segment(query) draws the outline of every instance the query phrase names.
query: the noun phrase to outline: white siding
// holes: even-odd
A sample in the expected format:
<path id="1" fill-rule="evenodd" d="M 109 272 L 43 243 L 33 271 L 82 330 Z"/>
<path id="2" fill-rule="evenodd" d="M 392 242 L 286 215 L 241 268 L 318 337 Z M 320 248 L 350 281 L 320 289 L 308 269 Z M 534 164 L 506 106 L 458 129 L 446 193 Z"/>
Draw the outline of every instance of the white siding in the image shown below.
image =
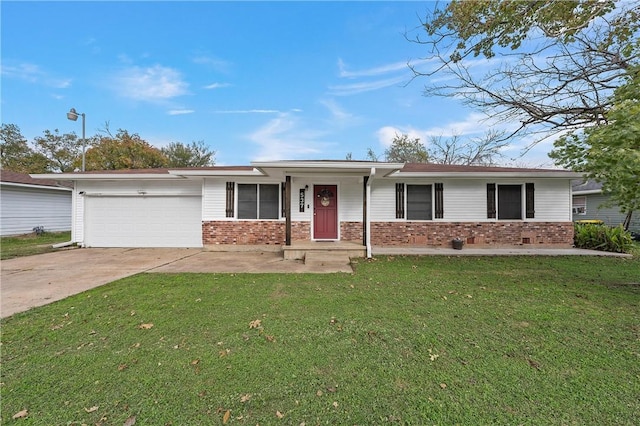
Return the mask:
<path id="1" fill-rule="evenodd" d="M 449 221 L 470 222 L 483 221 L 487 221 L 487 204 L 486 187 L 487 181 L 466 179 L 454 180 L 443 181 L 444 216 L 444 220 Z"/>
<path id="2" fill-rule="evenodd" d="M 295 177 L 292 178 L 291 201 L 291 213 L 292 221 L 301 222 L 311 222 L 313 206 L 313 179 L 305 178 L 299 178 Z M 308 184 L 308 188 L 305 192 L 304 212 L 300 212 L 300 190 L 305 188 Z"/>
<path id="3" fill-rule="evenodd" d="M 572 220 L 572 211 L 571 204 L 572 200 L 570 180 L 566 179 L 564 180 L 556 179 L 534 180 L 535 185 L 535 221 L 566 221 L 568 222 Z"/>
<path id="4" fill-rule="evenodd" d="M 395 182 L 402 182 L 406 184 L 433 184 L 437 182 L 443 182 L 444 218 L 434 221 L 459 222 L 494 221 L 497 219 L 487 219 L 486 183 L 523 185 L 523 209 L 524 207 L 524 183 L 533 182 L 535 186 L 535 218 L 525 220 L 530 221 L 542 221 L 565 222 L 571 220 L 571 202 L 570 179 L 522 179 L 433 179 L 379 180 L 375 181 L 372 190 L 371 221 L 402 221 L 406 219 L 395 219 Z"/>
<path id="5" fill-rule="evenodd" d="M 361 222 L 363 218 L 363 184 L 358 182 L 355 180 L 348 180 L 350 181 L 345 181 L 338 187 L 339 195 L 338 212 L 339 210 L 339 221 L 344 221 Z"/>
<path id="6" fill-rule="evenodd" d="M 0 236 L 32 233 L 35 226 L 43 226 L 46 231 L 55 232 L 71 230 L 71 203 L 72 195 L 71 191 L 42 188 L 18 187 L 6 185 L 1 185 L 0 194 Z"/>
<path id="7" fill-rule="evenodd" d="M 395 212 L 395 187 L 396 181 L 390 180 L 373 180 L 371 187 L 370 214 L 370 220 L 374 222 L 383 222 L 396 221 Z"/>
<path id="8" fill-rule="evenodd" d="M 202 217 L 203 221 L 228 220 L 230 219 L 226 217 L 226 185 L 227 179 L 205 179 L 203 186 L 202 213 Z"/>

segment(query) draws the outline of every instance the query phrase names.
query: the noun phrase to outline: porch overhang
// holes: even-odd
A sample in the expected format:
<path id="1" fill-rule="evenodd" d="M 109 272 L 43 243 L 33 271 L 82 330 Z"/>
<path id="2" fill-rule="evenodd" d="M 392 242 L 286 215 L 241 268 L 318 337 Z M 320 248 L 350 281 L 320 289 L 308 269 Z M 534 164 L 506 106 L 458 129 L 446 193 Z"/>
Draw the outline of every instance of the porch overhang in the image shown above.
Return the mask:
<path id="1" fill-rule="evenodd" d="M 404 163 L 392 163 L 360 161 L 299 161 L 293 160 L 291 161 L 276 161 L 252 162 L 251 165 L 267 176 L 273 177 L 296 176 L 331 175 L 337 177 L 362 177 L 370 175 L 372 168 L 375 168 L 381 176 L 386 176 L 398 171 L 404 167 Z"/>

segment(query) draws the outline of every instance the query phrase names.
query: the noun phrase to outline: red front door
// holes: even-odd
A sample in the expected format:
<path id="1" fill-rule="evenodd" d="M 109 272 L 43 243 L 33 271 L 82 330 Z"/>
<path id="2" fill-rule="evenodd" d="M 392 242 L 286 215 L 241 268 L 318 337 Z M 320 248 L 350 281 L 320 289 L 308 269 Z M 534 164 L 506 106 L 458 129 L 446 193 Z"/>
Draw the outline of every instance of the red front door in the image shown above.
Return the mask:
<path id="1" fill-rule="evenodd" d="M 337 197 L 337 185 L 314 185 L 314 239 L 338 239 L 338 220 Z"/>

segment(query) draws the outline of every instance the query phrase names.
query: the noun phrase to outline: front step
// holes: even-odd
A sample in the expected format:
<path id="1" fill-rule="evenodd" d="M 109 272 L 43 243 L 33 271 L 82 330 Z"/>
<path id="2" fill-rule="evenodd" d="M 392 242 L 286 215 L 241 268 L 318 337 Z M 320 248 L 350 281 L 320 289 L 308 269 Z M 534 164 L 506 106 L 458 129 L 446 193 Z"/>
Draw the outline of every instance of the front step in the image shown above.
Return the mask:
<path id="1" fill-rule="evenodd" d="M 350 259 L 348 253 L 344 252 L 323 250 L 315 250 L 313 251 L 307 251 L 305 255 L 304 260 L 305 265 L 316 266 L 325 266 L 346 265 L 350 265 Z"/>

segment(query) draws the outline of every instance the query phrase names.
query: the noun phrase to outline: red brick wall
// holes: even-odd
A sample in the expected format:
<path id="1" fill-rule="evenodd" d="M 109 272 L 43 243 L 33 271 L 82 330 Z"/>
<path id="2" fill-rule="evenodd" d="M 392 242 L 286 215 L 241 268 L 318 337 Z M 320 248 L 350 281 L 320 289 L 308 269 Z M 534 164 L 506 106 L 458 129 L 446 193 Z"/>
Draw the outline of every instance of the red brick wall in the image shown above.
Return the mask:
<path id="1" fill-rule="evenodd" d="M 311 235 L 310 222 L 298 222 L 292 221 L 291 237 L 293 241 L 308 241 L 311 239 Z"/>
<path id="2" fill-rule="evenodd" d="M 573 244 L 573 222 L 515 222 L 499 221 L 492 222 L 371 222 L 371 242 L 373 246 L 450 246 L 452 238 L 462 238 L 467 245 L 497 245 L 536 244 L 570 246 Z"/>
<path id="3" fill-rule="evenodd" d="M 363 227 L 362 222 L 340 222 L 340 235 L 342 241 L 349 241 L 353 242 L 362 243 L 363 239 Z"/>
<path id="4" fill-rule="evenodd" d="M 202 232 L 203 244 L 208 245 L 213 244 L 228 245 L 261 245 L 265 244 L 272 245 L 284 245 L 286 236 L 285 221 L 257 221 L 208 221 L 202 223 Z M 310 222 L 292 222 L 292 240 L 310 240 Z"/>
<path id="5" fill-rule="evenodd" d="M 500 221 L 490 222 L 371 222 L 371 242 L 373 246 L 450 246 L 453 238 L 462 238 L 468 246 L 536 244 L 541 245 L 571 246 L 573 242 L 573 224 L 569 222 L 521 222 Z M 210 221 L 202 223 L 203 244 L 260 245 L 285 245 L 285 221 Z M 341 222 L 341 240 L 346 241 L 361 242 L 363 237 L 362 222 Z M 311 240 L 310 222 L 292 222 L 292 240 Z"/>
<path id="6" fill-rule="evenodd" d="M 275 221 L 208 221 L 202 223 L 202 232 L 203 244 L 245 245 L 260 244 L 284 244 L 285 238 L 285 222 Z"/>

